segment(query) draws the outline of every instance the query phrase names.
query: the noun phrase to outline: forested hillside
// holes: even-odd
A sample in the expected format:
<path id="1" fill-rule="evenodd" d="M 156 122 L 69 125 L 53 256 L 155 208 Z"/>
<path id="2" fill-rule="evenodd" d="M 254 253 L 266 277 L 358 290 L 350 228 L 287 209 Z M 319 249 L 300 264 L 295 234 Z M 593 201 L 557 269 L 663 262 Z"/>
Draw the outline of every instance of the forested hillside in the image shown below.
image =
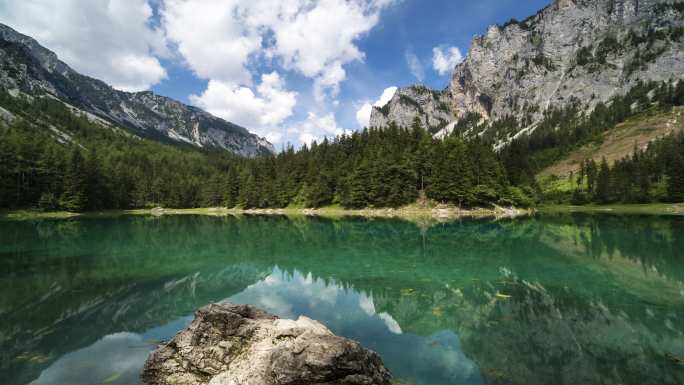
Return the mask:
<path id="1" fill-rule="evenodd" d="M 573 104 L 565 108 L 547 110 L 544 119 L 532 134 L 519 137 L 501 152 L 509 161 L 507 167 L 512 183 L 535 184 L 540 198 L 546 202 L 583 204 L 591 202 L 600 203 L 642 203 L 658 201 L 683 201 L 684 197 L 678 187 L 684 180 L 684 173 L 680 163 L 684 160 L 683 134 L 680 130 L 662 138 L 652 137 L 653 141 L 645 149 L 634 148 L 631 154 L 610 164 L 605 158 L 600 162 L 585 158 L 578 170 L 567 177 L 571 187 L 542 189 L 534 179 L 536 174 L 581 146 L 593 143 L 600 144 L 604 139 L 604 134 L 618 124 L 636 115 L 662 114 L 671 111 L 673 107 L 684 105 L 684 81 L 655 83 L 639 83 L 625 95 L 613 97 L 608 103 L 598 103 L 591 113 L 585 115 Z M 505 119 L 493 125 L 497 128 L 489 132 L 496 136 L 500 135 L 497 131 L 513 131 L 517 122 L 513 119 Z"/>
<path id="2" fill-rule="evenodd" d="M 161 205 L 169 207 L 197 207 L 201 206 L 282 207 L 293 205 L 312 207 L 341 203 L 344 207 L 397 206 L 414 202 L 422 185 L 429 196 L 438 200 L 474 205 L 509 197 L 517 204 L 527 204 L 522 193 L 508 185 L 502 165 L 489 145 L 480 141 L 466 142 L 456 137 L 443 142 L 434 140 L 421 129 L 390 127 L 383 130 L 369 130 L 295 150 L 290 148 L 275 156 L 244 158 L 225 153 L 176 148 L 133 137 L 73 114 L 60 102 L 45 97 L 31 101 L 3 94 L 0 105 L 17 116 L 12 124 L 1 130 L 0 156 L 3 166 L 0 176 L 0 201 L 5 208 L 38 207 L 45 209 L 93 210 Z"/>
<path id="3" fill-rule="evenodd" d="M 21 94 L 30 97 L 48 97 L 60 100 L 78 110 L 120 127 L 135 135 L 163 143 L 206 148 L 220 149 L 247 156 L 273 153 L 273 146 L 263 138 L 251 133 L 245 128 L 214 116 L 200 109 L 148 91 L 130 93 L 115 89 L 103 81 L 80 74 L 61 61 L 56 54 L 39 44 L 36 40 L 0 23 L 0 89 L 15 95 Z"/>
<path id="4" fill-rule="evenodd" d="M 179 148 L 141 139 L 73 112 L 60 102 L 49 98 L 28 99 L 0 93 L 0 105 L 12 115 L 11 123 L 0 124 L 0 203 L 4 208 L 34 208 L 77 211 L 161 206 L 178 208 L 217 206 L 250 208 L 283 207 L 318 207 L 337 204 L 347 208 L 376 207 L 396 207 L 412 203 L 423 193 L 427 198 L 464 207 L 499 205 L 530 206 L 545 198 L 535 178 L 536 173 L 574 149 L 599 137 L 601 133 L 629 117 L 650 110 L 667 110 L 676 105 L 684 105 L 684 82 L 640 83 L 626 95 L 616 97 L 587 114 L 572 107 L 548 111 L 536 130 L 530 136 L 522 136 L 497 152 L 493 146 L 497 133 L 515 129 L 522 123 L 512 118 L 499 120 L 487 127 L 483 136 L 467 140 L 456 134 L 437 140 L 417 124 L 411 127 L 390 126 L 380 129 L 368 129 L 298 149 L 288 148 L 276 155 L 253 158 L 245 158 L 223 152 Z M 611 202 L 684 201 L 684 135 L 677 134 L 658 141 L 615 165 L 587 163 L 573 181 L 577 186 L 575 201 Z"/>

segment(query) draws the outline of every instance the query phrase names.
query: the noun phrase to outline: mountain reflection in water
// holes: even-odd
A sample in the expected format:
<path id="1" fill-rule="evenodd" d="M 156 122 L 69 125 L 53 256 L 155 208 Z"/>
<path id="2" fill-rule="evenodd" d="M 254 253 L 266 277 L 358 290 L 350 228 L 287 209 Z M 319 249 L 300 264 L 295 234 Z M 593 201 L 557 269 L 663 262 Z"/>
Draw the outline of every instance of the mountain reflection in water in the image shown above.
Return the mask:
<path id="1" fill-rule="evenodd" d="M 467 220 L 422 228 L 399 220 L 385 220 L 258 217 L 234 218 L 188 217 L 91 219 L 75 221 L 0 222 L 0 253 L 8 269 L 0 273 L 0 341 L 2 345 L 0 375 L 9 384 L 139 384 L 139 374 L 147 354 L 161 340 L 169 338 L 191 321 L 193 311 L 206 303 L 224 300 L 253 304 L 287 319 L 303 315 L 319 320 L 336 333 L 353 339 L 380 353 L 400 384 L 545 384 L 549 383 L 684 384 L 684 368 L 668 357 L 684 356 L 684 260 L 684 220 L 677 218 L 599 216 L 547 216 L 505 221 Z"/>

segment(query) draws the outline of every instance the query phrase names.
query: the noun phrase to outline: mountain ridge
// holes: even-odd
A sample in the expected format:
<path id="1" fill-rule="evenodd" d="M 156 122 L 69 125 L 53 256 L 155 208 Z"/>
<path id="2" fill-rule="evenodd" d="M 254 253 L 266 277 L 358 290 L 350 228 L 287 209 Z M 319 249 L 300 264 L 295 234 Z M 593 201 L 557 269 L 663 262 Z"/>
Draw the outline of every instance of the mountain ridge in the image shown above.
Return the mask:
<path id="1" fill-rule="evenodd" d="M 159 141 L 205 148 L 219 148 L 244 156 L 254 156 L 274 153 L 274 148 L 267 140 L 251 133 L 245 128 L 214 116 L 200 109 L 149 91 L 131 93 L 115 89 L 100 80 L 80 74 L 61 61 L 55 53 L 42 46 L 34 39 L 18 32 L 6 25 L 0 23 L 0 50 L 3 54 L 0 58 L 0 86 L 15 96 L 21 94 L 32 96 L 49 95 L 76 109 L 127 129 L 137 135 Z"/>
<path id="2" fill-rule="evenodd" d="M 587 112 L 600 102 L 608 102 L 612 96 L 622 94 L 639 81 L 681 79 L 684 72 L 684 2 L 663 0 L 557 0 L 521 22 L 513 19 L 504 25 L 491 25 L 484 35 L 475 36 L 465 60 L 455 67 L 451 80 L 445 90 L 437 91 L 421 86 L 401 87 L 385 107 L 373 107 L 369 127 L 382 127 L 392 122 L 400 126 L 410 126 L 417 117 L 421 126 L 442 137 L 450 134 L 457 122 L 470 114 L 477 114 L 486 122 L 511 116 L 523 123 L 519 132 L 533 132 L 535 123 L 550 109 L 580 103 Z M 511 137 L 499 138 L 499 143 L 510 141 Z M 440 107 L 435 113 L 435 102 Z"/>

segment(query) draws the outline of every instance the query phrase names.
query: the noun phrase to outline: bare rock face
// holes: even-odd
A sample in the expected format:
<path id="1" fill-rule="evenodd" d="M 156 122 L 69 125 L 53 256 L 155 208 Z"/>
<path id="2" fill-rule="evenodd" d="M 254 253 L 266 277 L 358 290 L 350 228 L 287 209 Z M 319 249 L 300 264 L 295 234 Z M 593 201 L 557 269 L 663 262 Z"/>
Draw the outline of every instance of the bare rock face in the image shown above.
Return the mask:
<path id="1" fill-rule="evenodd" d="M 23 95 L 34 97 L 48 96 L 61 101 L 78 113 L 83 113 L 91 118 L 119 126 L 138 136 L 170 143 L 206 148 L 222 149 L 245 156 L 267 155 L 275 152 L 273 146 L 265 139 L 251 133 L 245 128 L 212 115 L 200 109 L 148 91 L 138 92 L 126 92 L 115 89 L 103 82 L 80 74 L 59 59 L 55 53 L 42 46 L 35 40 L 14 30 L 8 26 L 0 24 L 0 89 L 7 90 L 12 96 Z"/>
<path id="2" fill-rule="evenodd" d="M 421 127 L 425 127 L 435 132 L 441 129 L 454 119 L 451 110 L 451 101 L 450 96 L 447 92 L 441 91 L 435 91 L 423 86 L 413 86 L 399 89 L 385 107 L 381 108 L 375 107 L 372 112 L 370 127 L 384 127 L 393 121 L 397 126 L 404 127 L 410 127 L 417 121 Z"/>
<path id="3" fill-rule="evenodd" d="M 439 104 L 449 106 L 438 110 L 431 108 L 431 98 L 417 98 L 407 93 L 401 98 L 395 97 L 383 108 L 376 107 L 372 110 L 369 127 L 381 127 L 392 121 L 399 125 L 407 126 L 417 116 L 427 130 L 434 127 L 429 121 L 457 121 L 469 113 L 475 113 L 491 121 L 509 116 L 534 123 L 542 118 L 544 111 L 577 103 L 582 109 L 591 110 L 598 102 L 607 102 L 611 97 L 625 93 L 639 81 L 660 81 L 682 79 L 684 72 L 684 10 L 680 3 L 667 0 L 557 0 L 524 21 L 512 20 L 504 25 L 492 25 L 484 34 L 474 37 L 465 60 L 456 66 L 448 87 L 437 94 L 444 95 Z M 443 129 L 449 131 L 454 124 L 446 124 Z"/>
<path id="4" fill-rule="evenodd" d="M 308 384 L 331 385 L 389 385 L 390 374 L 377 354 L 364 348 L 356 342 L 336 336 L 320 323 L 305 317 L 295 320 L 283 320 L 249 305 L 211 304 L 197 311 L 193 322 L 188 328 L 178 333 L 170 342 L 161 346 L 149 356 L 142 375 L 143 381 L 149 385 L 284 385 Z"/>

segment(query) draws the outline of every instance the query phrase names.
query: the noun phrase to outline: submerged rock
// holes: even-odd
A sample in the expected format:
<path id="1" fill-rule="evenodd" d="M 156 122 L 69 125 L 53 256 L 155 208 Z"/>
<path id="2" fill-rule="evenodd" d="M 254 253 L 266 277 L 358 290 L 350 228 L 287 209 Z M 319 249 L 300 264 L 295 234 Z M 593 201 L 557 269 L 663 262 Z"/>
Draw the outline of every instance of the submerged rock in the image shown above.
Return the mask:
<path id="1" fill-rule="evenodd" d="M 180 332 L 169 342 L 161 346 L 147 358 L 142 376 L 144 382 L 150 385 L 287 385 L 309 384 L 332 385 L 389 385 L 390 374 L 376 353 L 366 349 L 356 342 L 336 336 L 320 323 L 305 317 L 295 320 L 283 320 L 249 305 L 226 304 L 209 304 L 197 311 L 194 320 L 188 328 Z"/>

